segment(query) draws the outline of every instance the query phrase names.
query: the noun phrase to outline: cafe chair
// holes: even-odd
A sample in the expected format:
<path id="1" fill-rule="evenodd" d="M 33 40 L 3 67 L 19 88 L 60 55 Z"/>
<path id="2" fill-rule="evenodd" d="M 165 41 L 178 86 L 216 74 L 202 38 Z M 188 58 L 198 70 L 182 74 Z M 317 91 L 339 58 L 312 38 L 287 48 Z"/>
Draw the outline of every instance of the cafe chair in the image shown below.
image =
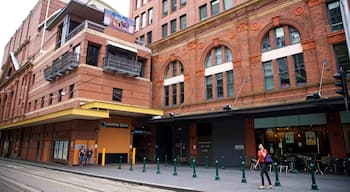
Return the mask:
<path id="1" fill-rule="evenodd" d="M 283 172 L 284 170 L 287 175 L 288 171 L 288 161 L 286 160 L 281 160 L 278 166 L 278 168 L 281 174 Z"/>

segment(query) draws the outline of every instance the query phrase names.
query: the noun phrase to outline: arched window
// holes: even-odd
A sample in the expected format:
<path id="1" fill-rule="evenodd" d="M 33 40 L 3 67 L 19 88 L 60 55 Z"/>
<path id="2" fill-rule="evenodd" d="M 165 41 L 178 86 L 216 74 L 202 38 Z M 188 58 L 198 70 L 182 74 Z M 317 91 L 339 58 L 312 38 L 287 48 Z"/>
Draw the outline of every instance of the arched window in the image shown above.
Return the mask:
<path id="1" fill-rule="evenodd" d="M 264 84 L 265 90 L 272 90 L 276 88 L 287 88 L 293 86 L 298 86 L 303 85 L 307 82 L 307 78 L 305 68 L 303 52 L 302 47 L 300 43 L 301 39 L 299 31 L 291 26 L 285 25 L 280 27 L 274 28 L 267 32 L 261 42 L 262 60 L 264 79 Z M 290 78 L 295 78 L 295 85 L 291 85 Z M 291 71 L 294 71 L 294 77 L 291 77 Z M 278 72 L 274 75 L 274 71 Z M 278 86 L 274 85 L 278 82 Z"/>
<path id="2" fill-rule="evenodd" d="M 209 51 L 206 57 L 205 63 L 205 67 L 207 68 L 213 66 L 218 65 L 232 61 L 232 55 L 231 50 L 224 46 L 221 46 L 221 45 L 214 48 Z"/>
<path id="3" fill-rule="evenodd" d="M 226 97 L 224 96 L 231 97 L 234 95 L 234 78 L 233 73 L 232 54 L 231 50 L 227 47 L 223 45 L 219 45 L 211 49 L 208 53 L 205 60 L 205 90 L 206 100 L 210 100 L 214 98 L 220 99 Z"/>
<path id="4" fill-rule="evenodd" d="M 166 66 L 164 76 L 164 97 L 163 95 L 164 101 L 164 106 L 167 107 L 171 105 L 176 106 L 174 105 L 182 104 L 184 101 L 184 95 L 185 97 L 184 88 L 184 68 L 181 62 L 177 60 L 171 62 Z"/>

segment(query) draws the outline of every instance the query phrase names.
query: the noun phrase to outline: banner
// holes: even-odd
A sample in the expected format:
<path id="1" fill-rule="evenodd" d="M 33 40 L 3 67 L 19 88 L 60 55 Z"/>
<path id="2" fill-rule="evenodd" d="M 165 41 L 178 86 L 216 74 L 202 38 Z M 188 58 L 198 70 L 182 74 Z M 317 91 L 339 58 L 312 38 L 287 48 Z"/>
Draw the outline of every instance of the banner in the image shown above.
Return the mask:
<path id="1" fill-rule="evenodd" d="M 113 27 L 113 28 L 121 30 L 129 33 L 132 34 L 134 33 L 134 20 L 128 18 L 116 12 L 106 9 L 104 9 L 104 23 L 105 25 Z"/>

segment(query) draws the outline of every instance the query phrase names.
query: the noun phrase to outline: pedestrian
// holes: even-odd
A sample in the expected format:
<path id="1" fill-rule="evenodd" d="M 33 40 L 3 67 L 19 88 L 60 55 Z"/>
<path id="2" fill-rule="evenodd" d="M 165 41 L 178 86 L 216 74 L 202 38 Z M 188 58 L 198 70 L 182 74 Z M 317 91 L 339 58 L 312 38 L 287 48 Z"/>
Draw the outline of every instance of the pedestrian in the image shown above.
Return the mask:
<path id="1" fill-rule="evenodd" d="M 265 174 L 269 183 L 269 187 L 268 185 L 267 188 L 272 188 L 271 180 L 270 179 L 269 175 L 267 171 L 267 165 L 265 161 L 265 158 L 268 154 L 267 150 L 266 150 L 262 144 L 259 144 L 258 149 L 259 147 L 259 150 L 257 154 L 258 158 L 256 163 L 254 167 L 255 168 L 259 165 L 260 165 L 261 171 L 260 173 L 261 177 L 261 184 L 259 188 L 259 189 L 263 189 L 265 188 L 264 183 L 264 174 Z"/>
<path id="2" fill-rule="evenodd" d="M 81 146 L 80 150 L 79 151 L 79 165 L 82 166 L 83 164 L 83 163 L 85 152 L 84 146 Z"/>
<path id="3" fill-rule="evenodd" d="M 87 152 L 86 157 L 87 162 L 86 160 L 86 165 L 89 165 L 90 163 L 91 158 L 93 153 L 92 148 L 91 146 Z"/>

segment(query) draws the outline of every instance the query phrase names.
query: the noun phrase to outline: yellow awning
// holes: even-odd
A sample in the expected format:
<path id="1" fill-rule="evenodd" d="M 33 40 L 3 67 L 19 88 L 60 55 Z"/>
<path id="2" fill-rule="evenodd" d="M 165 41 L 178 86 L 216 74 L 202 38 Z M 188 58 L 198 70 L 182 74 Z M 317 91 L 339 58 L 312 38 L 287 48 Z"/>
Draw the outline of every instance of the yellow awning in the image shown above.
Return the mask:
<path id="1" fill-rule="evenodd" d="M 2 129 L 20 127 L 25 127 L 43 124 L 70 120 L 75 119 L 83 119 L 92 120 L 104 118 L 109 118 L 109 113 L 106 111 L 100 111 L 87 109 L 83 109 L 71 108 L 72 109 L 68 109 L 56 112 L 25 120 L 9 124 L 2 126 L 0 126 L 0 129 Z"/>

